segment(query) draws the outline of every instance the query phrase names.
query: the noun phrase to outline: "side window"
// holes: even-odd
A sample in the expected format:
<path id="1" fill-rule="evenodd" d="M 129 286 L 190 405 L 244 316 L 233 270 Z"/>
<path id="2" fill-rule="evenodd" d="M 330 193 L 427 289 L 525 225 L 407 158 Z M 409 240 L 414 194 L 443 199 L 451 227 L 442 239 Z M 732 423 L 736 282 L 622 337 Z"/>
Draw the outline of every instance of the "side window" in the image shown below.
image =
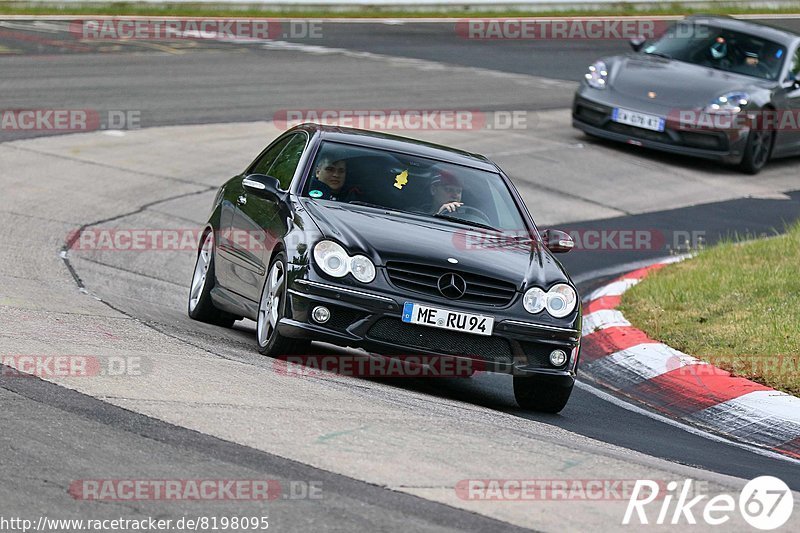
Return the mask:
<path id="1" fill-rule="evenodd" d="M 796 79 L 800 78 L 800 47 L 798 47 L 792 59 L 791 72 L 795 76 L 795 80 Z"/>
<path id="2" fill-rule="evenodd" d="M 259 174 L 268 175 L 270 169 L 278 156 L 286 146 L 294 137 L 287 137 L 266 150 L 265 152 L 260 155 L 256 162 L 251 165 L 246 174 Z"/>
<path id="3" fill-rule="evenodd" d="M 292 136 L 288 143 L 274 162 L 268 173 L 279 180 L 281 188 L 286 191 L 289 187 L 306 145 L 306 134 L 297 134 Z"/>

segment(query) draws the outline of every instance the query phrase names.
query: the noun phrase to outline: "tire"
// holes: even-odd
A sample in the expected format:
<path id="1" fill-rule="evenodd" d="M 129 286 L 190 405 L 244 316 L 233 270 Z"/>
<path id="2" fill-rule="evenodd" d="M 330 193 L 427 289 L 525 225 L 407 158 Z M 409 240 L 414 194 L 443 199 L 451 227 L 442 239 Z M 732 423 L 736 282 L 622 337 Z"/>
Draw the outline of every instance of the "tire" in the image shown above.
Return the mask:
<path id="1" fill-rule="evenodd" d="M 771 130 L 751 130 L 748 135 L 743 158 L 739 166 L 742 171 L 748 174 L 754 175 L 760 172 L 769 160 L 774 143 L 775 136 L 775 132 Z M 771 123 L 765 119 L 764 124 Z"/>
<path id="2" fill-rule="evenodd" d="M 210 294 L 215 284 L 214 255 L 214 235 L 213 230 L 205 235 L 197 257 L 191 285 L 188 306 L 188 314 L 191 319 L 228 328 L 232 327 L 238 317 L 216 308 L 213 303 Z"/>
<path id="3" fill-rule="evenodd" d="M 273 259 L 270 265 L 259 302 L 256 333 L 259 351 L 262 355 L 273 357 L 283 355 L 288 355 L 306 352 L 310 345 L 310 341 L 290 338 L 281 335 L 276 328 L 278 321 L 286 315 L 287 288 L 286 283 L 286 253 L 280 252 Z"/>
<path id="4" fill-rule="evenodd" d="M 565 407 L 570 397 L 574 384 L 567 387 L 551 383 L 546 380 L 528 377 L 514 376 L 513 380 L 514 396 L 519 406 L 524 409 L 548 413 L 558 413 Z"/>

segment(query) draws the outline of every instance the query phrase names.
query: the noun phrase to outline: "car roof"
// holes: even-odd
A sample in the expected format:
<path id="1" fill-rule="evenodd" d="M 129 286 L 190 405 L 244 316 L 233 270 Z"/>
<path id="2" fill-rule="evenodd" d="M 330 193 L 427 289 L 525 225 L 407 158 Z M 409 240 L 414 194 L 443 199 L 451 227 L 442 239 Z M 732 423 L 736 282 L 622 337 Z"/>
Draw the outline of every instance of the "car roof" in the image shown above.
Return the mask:
<path id="1" fill-rule="evenodd" d="M 360 146 L 404 153 L 494 172 L 498 172 L 498 167 L 485 156 L 445 146 L 414 139 L 369 130 L 311 123 L 304 123 L 293 128 L 307 131 L 311 134 L 319 133 L 322 140 L 346 143 Z"/>
<path id="2" fill-rule="evenodd" d="M 684 20 L 688 21 L 699 22 L 704 22 L 710 25 L 730 30 L 739 31 L 767 39 L 783 45 L 788 46 L 800 39 L 800 35 L 784 29 L 780 29 L 763 23 L 746 20 L 737 19 L 732 17 L 716 15 L 691 15 Z"/>

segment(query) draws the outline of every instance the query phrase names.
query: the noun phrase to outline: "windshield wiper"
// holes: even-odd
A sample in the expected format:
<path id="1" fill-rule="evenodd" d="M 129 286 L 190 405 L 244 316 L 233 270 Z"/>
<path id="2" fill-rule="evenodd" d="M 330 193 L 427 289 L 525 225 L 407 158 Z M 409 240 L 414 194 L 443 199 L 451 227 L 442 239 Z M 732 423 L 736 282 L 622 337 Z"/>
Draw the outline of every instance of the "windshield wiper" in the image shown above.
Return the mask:
<path id="1" fill-rule="evenodd" d="M 436 218 L 440 218 L 466 225 L 474 226 L 498 232 L 502 231 L 488 224 L 481 223 L 468 220 L 457 217 L 450 216 L 442 213 L 437 213 L 432 215 L 432 216 Z"/>
<path id="2" fill-rule="evenodd" d="M 670 55 L 662 52 L 653 51 L 651 52 L 645 52 L 649 55 L 651 55 L 663 58 L 669 59 L 673 59 L 674 58 Z"/>
<path id="3" fill-rule="evenodd" d="M 378 204 L 357 200 L 353 200 L 348 202 L 348 204 L 370 207 L 378 209 L 399 212 L 404 212 L 403 210 L 395 208 L 383 206 Z"/>

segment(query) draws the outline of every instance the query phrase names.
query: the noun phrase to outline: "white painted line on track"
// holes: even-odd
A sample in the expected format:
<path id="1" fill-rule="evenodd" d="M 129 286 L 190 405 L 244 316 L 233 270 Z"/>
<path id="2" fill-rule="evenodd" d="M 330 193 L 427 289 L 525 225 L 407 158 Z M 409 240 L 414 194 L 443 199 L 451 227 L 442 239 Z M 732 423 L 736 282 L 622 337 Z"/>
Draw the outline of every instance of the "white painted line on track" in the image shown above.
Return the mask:
<path id="1" fill-rule="evenodd" d="M 800 460 L 761 448 L 754 446 L 730 440 L 725 438 L 682 423 L 639 407 L 627 402 L 582 381 L 576 381 L 576 387 L 616 406 L 632 412 L 680 429 L 688 433 L 705 438 L 712 441 L 723 443 L 739 448 L 773 459 L 777 459 L 794 464 L 800 465 Z"/>

